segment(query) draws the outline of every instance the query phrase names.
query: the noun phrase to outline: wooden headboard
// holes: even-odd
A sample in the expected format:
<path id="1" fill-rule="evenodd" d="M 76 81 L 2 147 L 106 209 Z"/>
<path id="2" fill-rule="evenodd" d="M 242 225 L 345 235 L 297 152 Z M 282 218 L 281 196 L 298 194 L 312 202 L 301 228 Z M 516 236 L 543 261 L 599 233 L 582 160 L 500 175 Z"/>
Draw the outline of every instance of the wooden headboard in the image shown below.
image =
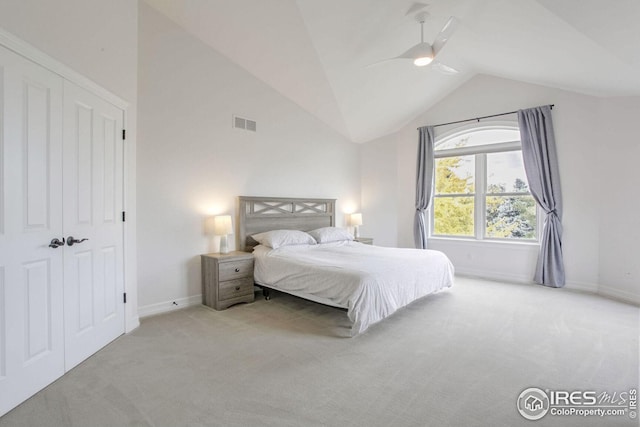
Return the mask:
<path id="1" fill-rule="evenodd" d="M 251 251 L 258 243 L 249 236 L 262 232 L 279 229 L 285 229 L 307 231 L 322 227 L 335 226 L 335 199 L 258 197 L 239 196 L 239 251 Z"/>

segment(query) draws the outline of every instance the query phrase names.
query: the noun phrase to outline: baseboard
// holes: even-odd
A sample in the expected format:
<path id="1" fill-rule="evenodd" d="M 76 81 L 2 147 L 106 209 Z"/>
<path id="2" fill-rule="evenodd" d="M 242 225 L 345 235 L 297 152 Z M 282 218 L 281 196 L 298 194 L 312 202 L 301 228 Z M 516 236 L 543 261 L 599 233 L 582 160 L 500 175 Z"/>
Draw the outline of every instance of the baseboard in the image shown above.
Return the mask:
<path id="1" fill-rule="evenodd" d="M 597 294 L 598 292 L 598 285 L 593 283 L 573 281 L 567 281 L 564 287 L 567 289 Z"/>
<path id="2" fill-rule="evenodd" d="M 531 284 L 535 283 L 527 276 L 505 273 L 488 272 L 485 270 L 479 270 L 460 268 L 455 268 L 455 274 L 457 275 L 488 280 L 506 282 L 512 282 L 522 284 Z"/>
<path id="3" fill-rule="evenodd" d="M 640 306 L 640 297 L 639 295 L 606 286 L 598 285 L 593 283 L 573 281 L 567 281 L 564 287 L 565 289 L 588 293 Z M 456 268 L 456 275 L 489 280 L 522 284 L 535 284 L 530 278 L 519 275 L 492 272 L 490 273 L 484 270 L 462 269 Z"/>
<path id="4" fill-rule="evenodd" d="M 202 295 L 196 295 L 188 297 L 159 303 L 138 307 L 138 317 L 143 318 L 176 310 L 188 307 L 202 304 Z"/>
<path id="5" fill-rule="evenodd" d="M 131 317 L 126 320 L 125 325 L 125 333 L 129 333 L 131 332 L 140 326 L 140 323 L 139 316 L 134 316 L 136 317 Z"/>
<path id="6" fill-rule="evenodd" d="M 613 299 L 618 300 L 640 306 L 640 295 L 606 286 L 599 286 L 598 290 L 598 294 Z"/>

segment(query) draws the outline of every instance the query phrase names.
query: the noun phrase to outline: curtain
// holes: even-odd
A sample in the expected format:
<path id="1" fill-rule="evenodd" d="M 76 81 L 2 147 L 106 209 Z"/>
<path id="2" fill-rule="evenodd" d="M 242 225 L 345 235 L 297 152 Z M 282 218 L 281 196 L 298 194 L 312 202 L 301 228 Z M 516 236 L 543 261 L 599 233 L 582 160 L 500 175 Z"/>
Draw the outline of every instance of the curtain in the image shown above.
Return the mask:
<path id="1" fill-rule="evenodd" d="M 430 126 L 419 127 L 419 137 L 416 176 L 416 193 L 414 227 L 414 238 L 416 249 L 427 249 L 427 228 L 425 218 L 425 212 L 429 207 L 432 198 L 434 177 L 434 128 Z"/>
<path id="2" fill-rule="evenodd" d="M 542 232 L 542 239 L 534 279 L 536 283 L 552 287 L 563 287 L 565 283 L 565 275 L 561 240 L 562 230 L 562 200 L 560 188 L 559 172 L 550 106 L 542 106 L 518 111 L 518 119 L 521 137 L 523 161 L 531 193 L 538 204 L 544 211 L 546 215 Z"/>

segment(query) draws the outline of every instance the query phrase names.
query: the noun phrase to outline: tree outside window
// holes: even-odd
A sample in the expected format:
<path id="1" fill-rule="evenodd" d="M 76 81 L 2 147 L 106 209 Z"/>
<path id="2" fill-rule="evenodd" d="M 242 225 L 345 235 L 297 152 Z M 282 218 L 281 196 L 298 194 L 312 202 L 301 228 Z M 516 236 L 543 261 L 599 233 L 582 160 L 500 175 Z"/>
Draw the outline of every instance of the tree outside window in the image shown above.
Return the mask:
<path id="1" fill-rule="evenodd" d="M 529 191 L 523 165 L 518 129 L 505 127 L 486 127 L 467 131 L 442 140 L 437 144 L 435 154 L 435 186 L 434 203 L 431 210 L 432 216 L 431 235 L 458 238 L 522 240 L 537 240 L 538 219 L 536 203 Z"/>

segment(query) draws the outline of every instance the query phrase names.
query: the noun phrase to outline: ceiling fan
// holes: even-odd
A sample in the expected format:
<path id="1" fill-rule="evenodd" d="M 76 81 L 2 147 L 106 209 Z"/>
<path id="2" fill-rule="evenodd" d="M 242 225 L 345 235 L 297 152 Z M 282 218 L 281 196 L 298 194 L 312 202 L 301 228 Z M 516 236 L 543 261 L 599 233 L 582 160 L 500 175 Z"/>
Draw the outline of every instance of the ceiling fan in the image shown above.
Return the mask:
<path id="1" fill-rule="evenodd" d="M 414 65 L 420 67 L 425 66 L 430 64 L 439 71 L 445 74 L 453 75 L 458 73 L 458 70 L 434 60 L 437 55 L 441 50 L 454 32 L 458 21 L 454 16 L 450 17 L 436 37 L 433 44 L 424 41 L 424 23 L 429 13 L 423 12 L 416 15 L 416 21 L 420 24 L 421 32 L 421 41 L 403 53 L 395 57 L 380 61 L 370 65 L 373 65 L 392 60 L 401 59 L 409 59 L 413 60 Z"/>

